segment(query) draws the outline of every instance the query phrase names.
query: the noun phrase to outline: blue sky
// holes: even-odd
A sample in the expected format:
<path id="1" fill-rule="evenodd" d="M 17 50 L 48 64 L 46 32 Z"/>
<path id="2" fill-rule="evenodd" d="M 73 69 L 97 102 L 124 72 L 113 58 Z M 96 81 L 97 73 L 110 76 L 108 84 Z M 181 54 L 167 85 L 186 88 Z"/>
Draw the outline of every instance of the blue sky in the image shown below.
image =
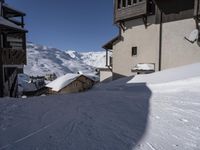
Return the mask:
<path id="1" fill-rule="evenodd" d="M 6 0 L 10 5 L 25 12 L 27 15 L 25 19 L 26 23 L 26 27 L 29 31 L 27 38 L 30 41 L 36 43 L 54 47 L 59 48 L 63 50 L 70 49 L 74 50 L 81 51 L 102 50 L 101 46 L 118 34 L 118 30 L 113 24 L 113 0 L 50 0 Z"/>

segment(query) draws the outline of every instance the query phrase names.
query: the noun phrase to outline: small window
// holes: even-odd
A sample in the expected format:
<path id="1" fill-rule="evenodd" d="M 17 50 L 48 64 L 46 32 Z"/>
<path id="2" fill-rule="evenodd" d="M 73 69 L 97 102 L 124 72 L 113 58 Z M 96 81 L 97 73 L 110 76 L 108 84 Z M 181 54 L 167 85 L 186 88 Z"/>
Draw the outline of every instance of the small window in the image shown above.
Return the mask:
<path id="1" fill-rule="evenodd" d="M 126 7 L 126 0 L 123 0 L 122 3 L 122 7 Z"/>
<path id="2" fill-rule="evenodd" d="M 136 4 L 137 2 L 137 0 L 133 0 L 133 4 Z"/>
<path id="3" fill-rule="evenodd" d="M 118 0 L 117 3 L 117 8 L 120 9 L 121 7 L 121 0 Z"/>
<path id="4" fill-rule="evenodd" d="M 132 5 L 132 0 L 128 0 L 128 4 L 129 6 Z"/>
<path id="5" fill-rule="evenodd" d="M 137 54 L 137 47 L 132 47 L 132 56 L 136 56 Z"/>
<path id="6" fill-rule="evenodd" d="M 148 15 L 154 15 L 155 13 L 155 5 L 153 1 L 154 0 L 149 0 L 147 4 L 147 9 Z"/>

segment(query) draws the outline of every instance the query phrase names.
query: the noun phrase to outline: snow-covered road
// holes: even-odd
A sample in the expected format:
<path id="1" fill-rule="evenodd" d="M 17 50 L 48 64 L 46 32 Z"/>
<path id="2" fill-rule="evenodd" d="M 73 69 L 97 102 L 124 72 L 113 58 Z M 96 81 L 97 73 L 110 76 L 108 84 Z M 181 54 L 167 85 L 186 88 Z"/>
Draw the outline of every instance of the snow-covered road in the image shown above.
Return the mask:
<path id="1" fill-rule="evenodd" d="M 0 99 L 0 150 L 200 150 L 200 77 L 195 78 L 168 83 L 156 84 L 151 84 L 137 83 L 125 84 L 131 79 L 127 78 L 112 83 L 99 86 L 88 92 L 79 94 L 65 95 L 46 97 L 33 98 L 21 100 L 9 99 Z"/>
<path id="2" fill-rule="evenodd" d="M 149 105 L 150 91 L 144 89 L 142 90 L 147 92 L 136 93 L 130 91 L 118 91 L 113 94 L 113 91 L 97 91 L 85 93 L 77 95 L 63 96 L 46 97 L 24 100 L 25 101 L 5 100 L 0 101 L 1 110 L 0 121 L 0 150 L 5 149 L 18 149 L 22 150 L 33 149 L 68 149 L 73 150 L 82 149 L 86 150 L 105 149 L 113 150 L 130 149 L 139 141 L 146 129 Z"/>

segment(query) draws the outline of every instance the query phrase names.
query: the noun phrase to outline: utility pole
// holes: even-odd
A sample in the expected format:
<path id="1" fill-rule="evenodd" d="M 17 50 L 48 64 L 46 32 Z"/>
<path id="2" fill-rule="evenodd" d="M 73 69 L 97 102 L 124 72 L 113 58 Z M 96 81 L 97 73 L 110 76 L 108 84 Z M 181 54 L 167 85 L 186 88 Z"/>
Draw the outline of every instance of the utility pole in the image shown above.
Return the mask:
<path id="1" fill-rule="evenodd" d="M 0 28 L 0 97 L 3 97 L 4 93 L 3 95 L 4 91 L 3 78 L 3 67 L 2 54 L 3 56 L 2 51 L 3 46 L 2 39 L 2 32 Z M 0 16 L 2 16 L 2 3 L 5 2 L 1 0 L 0 3 Z"/>

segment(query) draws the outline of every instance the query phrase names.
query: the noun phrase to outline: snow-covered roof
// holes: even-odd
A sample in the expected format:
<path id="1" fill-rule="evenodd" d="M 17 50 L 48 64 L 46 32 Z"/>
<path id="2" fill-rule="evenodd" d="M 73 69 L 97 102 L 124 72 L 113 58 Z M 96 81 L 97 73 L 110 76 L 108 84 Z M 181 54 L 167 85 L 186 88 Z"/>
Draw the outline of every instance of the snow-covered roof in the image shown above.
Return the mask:
<path id="1" fill-rule="evenodd" d="M 24 74 L 18 74 L 18 83 L 19 87 L 18 87 L 20 91 L 21 92 L 25 92 L 36 91 L 37 89 L 35 85 L 36 84 L 30 83 L 30 77 L 28 75 Z"/>
<path id="2" fill-rule="evenodd" d="M 98 82 L 100 80 L 99 77 L 99 76 L 91 74 L 84 74 L 84 76 L 85 76 L 91 80 L 95 82 Z"/>
<path id="3" fill-rule="evenodd" d="M 59 91 L 74 81 L 82 75 L 80 74 L 75 74 L 69 73 L 65 75 L 58 78 L 45 86 L 49 88 L 50 88 L 54 91 L 58 92 Z"/>
<path id="4" fill-rule="evenodd" d="M 8 27 L 15 29 L 22 30 L 23 31 L 27 31 L 25 29 L 15 24 L 10 21 L 7 20 L 1 16 L 0 17 L 0 25 Z"/>
<path id="5" fill-rule="evenodd" d="M 155 70 L 155 65 L 150 63 L 148 64 L 138 64 L 132 69 L 135 70 L 139 70 L 144 71 Z"/>
<path id="6" fill-rule="evenodd" d="M 58 92 L 59 91 L 70 84 L 71 83 L 81 76 L 84 76 L 91 80 L 96 81 L 98 80 L 94 77 L 96 76 L 94 76 L 87 74 L 88 75 L 78 74 L 69 73 L 65 75 L 60 77 L 46 85 L 46 87 L 50 88 L 54 91 Z"/>

